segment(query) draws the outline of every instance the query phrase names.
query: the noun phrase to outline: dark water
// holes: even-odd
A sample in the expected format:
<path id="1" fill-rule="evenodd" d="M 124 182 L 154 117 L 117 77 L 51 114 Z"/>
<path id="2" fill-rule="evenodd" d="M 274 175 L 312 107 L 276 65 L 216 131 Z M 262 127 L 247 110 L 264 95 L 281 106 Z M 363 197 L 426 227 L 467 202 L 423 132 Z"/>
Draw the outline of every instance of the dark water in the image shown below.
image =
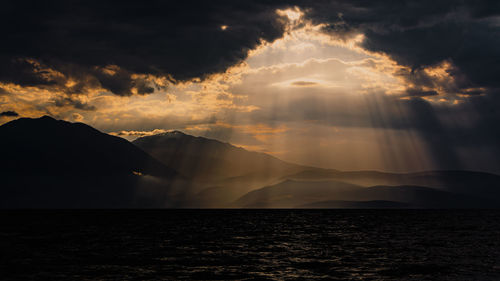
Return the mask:
<path id="1" fill-rule="evenodd" d="M 162 210 L 116 211 L 103 210 L 99 211 L 0 211 L 1 280 L 58 280 L 172 280 L 176 279 L 201 280 L 237 279 L 248 280 L 482 280 L 500 280 L 500 211 L 450 210 L 446 211 L 426 210 L 192 210 Z"/>

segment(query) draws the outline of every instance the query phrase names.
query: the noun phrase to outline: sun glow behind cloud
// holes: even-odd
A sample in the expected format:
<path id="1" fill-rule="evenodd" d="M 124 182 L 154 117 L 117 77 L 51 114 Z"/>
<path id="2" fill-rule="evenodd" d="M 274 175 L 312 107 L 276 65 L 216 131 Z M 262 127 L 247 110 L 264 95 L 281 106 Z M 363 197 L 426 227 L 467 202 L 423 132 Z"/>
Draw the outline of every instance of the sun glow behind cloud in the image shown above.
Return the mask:
<path id="1" fill-rule="evenodd" d="M 0 110 L 4 104 L 25 116 L 35 117 L 44 114 L 74 121 L 85 122 L 104 131 L 131 138 L 174 129 L 227 141 L 246 148 L 271 153 L 285 160 L 312 165 L 342 169 L 374 169 L 398 171 L 432 169 L 434 164 L 428 154 L 432 152 L 421 135 L 415 134 L 412 127 L 403 129 L 408 119 L 414 118 L 403 102 L 418 98 L 437 104 L 457 105 L 471 94 L 485 90 L 480 88 L 459 89 L 451 75 L 453 65 L 446 61 L 434 66 L 418 69 L 401 66 L 384 54 L 368 51 L 360 46 L 365 37 L 360 33 L 342 37 L 326 33 L 324 24 L 312 24 L 299 8 L 275 11 L 289 22 L 283 37 L 271 43 L 265 42 L 250 52 L 246 60 L 222 73 L 211 75 L 205 79 L 194 79 L 186 81 L 176 81 L 171 77 L 131 74 L 134 83 L 130 95 L 116 96 L 100 86 L 88 86 L 85 95 L 75 94 L 68 95 L 63 89 L 24 87 L 8 84 L 0 85 L 9 95 L 0 95 Z M 121 69 L 111 65 L 97 70 L 104 75 L 115 76 Z M 140 95 L 140 90 L 149 87 L 155 90 L 147 95 Z M 221 24 L 220 32 L 231 32 L 231 26 Z M 68 79 L 65 87 L 76 87 L 77 81 Z M 47 75 L 58 77 L 59 73 L 48 71 Z M 422 86 L 424 79 L 430 80 Z"/>

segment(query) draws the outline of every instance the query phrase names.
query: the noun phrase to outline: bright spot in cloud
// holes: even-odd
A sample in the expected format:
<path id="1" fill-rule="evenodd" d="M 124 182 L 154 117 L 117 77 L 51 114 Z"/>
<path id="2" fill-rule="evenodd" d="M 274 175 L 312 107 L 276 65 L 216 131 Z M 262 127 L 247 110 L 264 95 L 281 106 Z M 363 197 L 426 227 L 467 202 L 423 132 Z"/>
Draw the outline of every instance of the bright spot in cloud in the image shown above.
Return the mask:
<path id="1" fill-rule="evenodd" d="M 294 9 L 288 8 L 290 9 L 281 10 L 279 9 L 276 11 L 278 15 L 282 16 L 286 16 L 290 21 L 296 21 L 300 19 L 303 14 L 301 10 L 299 8 L 295 7 Z"/>

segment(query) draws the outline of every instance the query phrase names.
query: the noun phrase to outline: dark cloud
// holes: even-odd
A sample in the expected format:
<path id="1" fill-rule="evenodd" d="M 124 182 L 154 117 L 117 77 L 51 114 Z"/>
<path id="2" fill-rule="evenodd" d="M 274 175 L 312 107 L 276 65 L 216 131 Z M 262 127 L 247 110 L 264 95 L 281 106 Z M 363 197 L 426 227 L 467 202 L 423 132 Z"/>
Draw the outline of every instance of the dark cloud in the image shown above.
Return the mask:
<path id="1" fill-rule="evenodd" d="M 68 97 L 61 97 L 63 98 L 58 98 L 54 100 L 54 104 L 58 107 L 62 107 L 69 106 L 74 107 L 72 108 L 88 111 L 92 111 L 96 110 L 96 107 L 72 98 Z"/>
<path id="2" fill-rule="evenodd" d="M 407 96 L 416 97 L 435 96 L 439 94 L 436 91 L 432 90 L 424 90 L 420 88 L 408 88 L 406 91 Z"/>
<path id="3" fill-rule="evenodd" d="M 318 84 L 319 83 L 308 81 L 296 81 L 291 84 L 294 86 L 303 86 L 305 87 L 310 86 L 314 86 Z"/>
<path id="4" fill-rule="evenodd" d="M 221 72 L 245 59 L 248 51 L 259 45 L 262 40 L 271 42 L 282 36 L 286 29 L 286 21 L 276 13 L 276 9 L 297 6 L 306 11 L 306 18 L 325 25 L 324 31 L 343 39 L 355 33 L 364 33 L 365 39 L 360 45 L 369 50 L 388 54 L 399 63 L 415 70 L 449 60 L 456 69 L 451 74 L 456 78 L 458 90 L 479 87 L 500 87 L 500 81 L 496 74 L 500 72 L 500 26 L 498 19 L 500 8 L 497 1 L 404 1 L 326 0 L 308 1 L 304 0 L 274 1 L 253 0 L 247 1 L 123 1 L 117 2 L 62 0 L 48 3 L 20 0 L 4 2 L 0 14 L 0 27 L 2 34 L 0 49 L 0 81 L 32 86 L 49 86 L 55 84 L 69 93 L 84 93 L 87 87 L 100 86 L 118 95 L 147 94 L 154 92 L 156 85 L 132 74 L 151 74 L 185 80 Z M 112 65 L 118 70 L 112 75 L 101 70 Z M 68 78 L 77 83 L 71 87 L 65 87 Z M 54 76 L 49 70 L 55 70 L 63 76 Z"/>
<path id="5" fill-rule="evenodd" d="M 0 112 L 0 117 L 17 117 L 20 115 L 17 112 L 13 111 L 3 111 L 5 112 Z"/>
<path id="6" fill-rule="evenodd" d="M 21 0 L 3 2 L 0 14 L 0 26 L 2 37 L 0 64 L 0 81 L 32 86 L 59 84 L 63 85 L 42 70 L 41 66 L 60 72 L 68 79 L 79 81 L 89 80 L 118 95 L 131 95 L 134 87 L 139 94 L 153 93 L 155 87 L 144 81 L 132 78 L 131 74 L 153 74 L 161 76 L 171 75 L 174 79 L 183 80 L 206 76 L 213 73 L 222 72 L 246 58 L 248 50 L 255 48 L 262 41 L 272 41 L 282 36 L 285 29 L 284 19 L 276 14 L 275 9 L 287 5 L 276 2 L 271 4 L 265 1 L 113 1 L 52 1 L 48 3 Z M 111 76 L 98 71 L 110 65 L 118 66 L 119 71 Z M 224 31 L 222 25 L 229 26 Z"/>
<path id="7" fill-rule="evenodd" d="M 498 18 L 500 14 L 500 6 L 498 1 L 361 1 L 326 1 L 304 2 L 304 6 L 310 6 L 306 16 L 319 23 L 327 23 L 325 30 L 335 36 L 346 37 L 357 32 L 365 34 L 365 38 L 361 45 L 365 49 L 372 51 L 386 53 L 402 65 L 408 66 L 415 70 L 434 65 L 448 60 L 455 68 L 450 74 L 456 79 L 458 90 L 474 87 L 485 87 L 496 88 L 500 87 L 500 79 L 496 78 L 500 70 L 500 26 Z"/>
<path id="8" fill-rule="evenodd" d="M 5 82 L 13 83 L 25 86 L 53 85 L 57 82 L 51 78 L 46 70 L 42 69 L 40 65 L 33 61 L 25 58 L 13 57 L 9 57 L 3 54 L 0 58 L 1 65 L 0 70 L 0 79 Z"/>
<path id="9" fill-rule="evenodd" d="M 132 73 L 126 70 L 120 68 L 110 69 L 112 70 L 101 69 L 95 70 L 93 73 L 100 83 L 102 87 L 118 95 L 123 96 L 130 96 L 134 93 L 131 91 L 135 88 L 137 94 L 141 95 L 150 94 L 154 92 L 155 88 L 149 83 L 145 80 L 141 78 L 133 78 Z"/>

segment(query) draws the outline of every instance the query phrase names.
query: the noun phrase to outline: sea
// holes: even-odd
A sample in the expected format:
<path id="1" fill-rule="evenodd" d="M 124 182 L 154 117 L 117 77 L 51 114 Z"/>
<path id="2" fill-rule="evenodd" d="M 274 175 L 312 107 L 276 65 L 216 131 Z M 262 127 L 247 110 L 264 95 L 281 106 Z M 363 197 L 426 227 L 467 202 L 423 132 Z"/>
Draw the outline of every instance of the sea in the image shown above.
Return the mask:
<path id="1" fill-rule="evenodd" d="M 7 280 L 500 280 L 500 210 L 352 210 L 246 209 L 183 210 L 0 210 L 0 280 Z"/>

